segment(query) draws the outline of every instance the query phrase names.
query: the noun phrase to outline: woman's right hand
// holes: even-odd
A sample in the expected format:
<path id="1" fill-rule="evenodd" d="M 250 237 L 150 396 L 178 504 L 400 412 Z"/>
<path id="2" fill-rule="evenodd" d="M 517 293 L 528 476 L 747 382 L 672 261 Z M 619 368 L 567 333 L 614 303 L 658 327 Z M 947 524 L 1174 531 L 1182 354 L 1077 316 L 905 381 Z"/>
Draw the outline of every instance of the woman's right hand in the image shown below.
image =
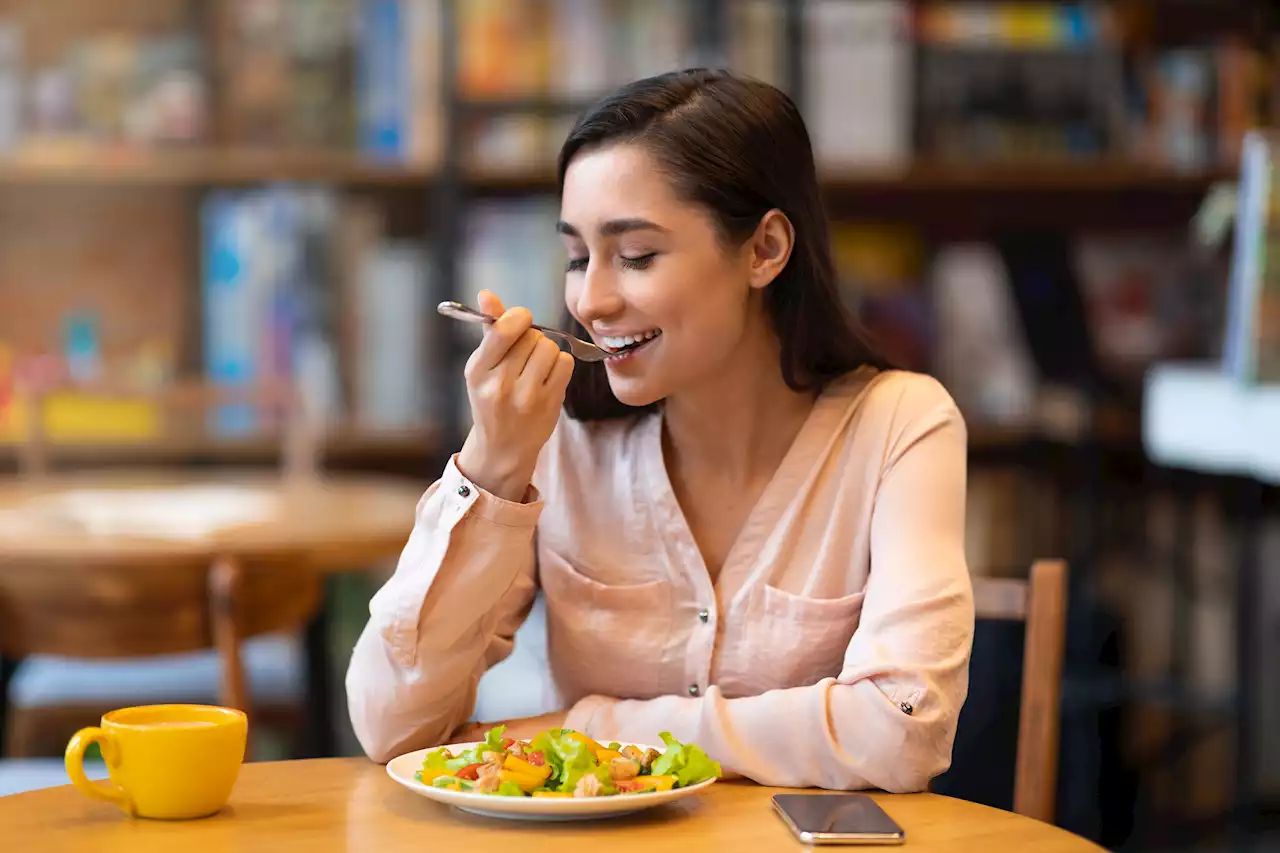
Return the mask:
<path id="1" fill-rule="evenodd" d="M 574 365 L 573 356 L 560 350 L 556 343 L 534 328 L 529 310 L 519 307 L 506 311 L 499 298 L 487 290 L 479 294 L 479 310 L 500 319 L 484 327 L 483 340 L 467 361 L 464 374 L 474 424 L 456 461 L 463 475 L 489 493 L 513 502 L 522 501 L 532 480 L 539 453 L 556 427 Z"/>

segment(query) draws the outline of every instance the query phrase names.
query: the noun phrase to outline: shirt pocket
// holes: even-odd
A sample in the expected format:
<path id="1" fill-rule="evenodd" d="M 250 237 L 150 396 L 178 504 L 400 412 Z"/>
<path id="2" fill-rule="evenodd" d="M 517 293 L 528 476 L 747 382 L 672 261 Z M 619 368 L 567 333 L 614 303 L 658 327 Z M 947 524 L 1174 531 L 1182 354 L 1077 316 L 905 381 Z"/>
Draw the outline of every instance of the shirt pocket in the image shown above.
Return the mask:
<path id="1" fill-rule="evenodd" d="M 806 597 L 767 585 L 760 585 L 753 597 L 751 634 L 758 632 L 763 642 L 752 643 L 751 658 L 762 684 L 760 689 L 776 689 L 812 685 L 827 677 L 838 677 L 849 645 L 860 619 L 864 593 L 859 592 L 832 599 Z"/>
<path id="2" fill-rule="evenodd" d="M 545 552 L 540 555 L 540 577 L 547 603 L 547 630 L 548 652 L 554 676 L 570 703 L 586 695 L 600 695 L 618 698 L 651 698 L 656 695 L 660 679 L 663 648 L 671 623 L 672 584 L 663 578 L 635 583 L 607 583 L 583 573 L 563 557 Z"/>

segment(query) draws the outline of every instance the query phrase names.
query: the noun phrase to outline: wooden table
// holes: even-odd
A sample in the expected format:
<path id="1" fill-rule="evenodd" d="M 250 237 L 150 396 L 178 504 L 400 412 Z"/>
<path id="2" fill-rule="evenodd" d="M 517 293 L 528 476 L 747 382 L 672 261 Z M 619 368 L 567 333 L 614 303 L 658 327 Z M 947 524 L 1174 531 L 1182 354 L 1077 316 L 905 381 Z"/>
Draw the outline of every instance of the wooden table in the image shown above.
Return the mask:
<path id="1" fill-rule="evenodd" d="M 215 556 L 230 554 L 247 558 L 287 556 L 306 560 L 320 570 L 336 570 L 386 559 L 402 550 L 412 528 L 414 509 L 426 485 L 400 479 L 357 476 L 318 475 L 293 481 L 260 472 L 224 470 L 213 473 L 133 470 L 129 469 L 0 482 L 0 556 L 35 564 L 42 560 L 91 564 L 96 561 L 149 560 L 159 557 Z M 176 496 L 197 488 L 238 488 L 271 501 L 272 510 L 252 522 L 236 524 L 195 537 L 92 531 L 77 524 L 74 519 L 51 511 L 59 499 L 77 492 L 104 492 L 121 495 L 170 491 Z"/>
<path id="2" fill-rule="evenodd" d="M 127 819 L 115 806 L 91 800 L 68 786 L 0 798 L 0 821 L 7 849 L 147 853 L 197 853 L 271 851 L 371 851 L 375 853 L 421 853 L 426 850 L 519 853 L 584 849 L 616 851 L 688 850 L 745 853 L 806 850 L 771 811 L 769 799 L 775 790 L 740 782 L 720 782 L 704 794 L 637 815 L 602 822 L 536 823 L 481 818 L 458 812 L 407 791 L 387 777 L 385 768 L 359 758 L 245 764 L 227 808 L 210 819 L 174 823 Z M 1085 853 L 1102 849 L 1061 829 L 1007 812 L 931 794 L 874 796 L 876 800 L 907 831 L 907 851 Z"/>
<path id="3" fill-rule="evenodd" d="M 258 471 L 195 472 L 123 469 L 0 482 L 0 560 L 27 570 L 65 573 L 68 585 L 75 582 L 73 575 L 109 563 L 150 563 L 168 560 L 188 565 L 209 565 L 217 558 L 284 560 L 323 572 L 365 567 L 394 558 L 404 546 L 412 529 L 415 508 L 425 486 L 409 480 L 376 477 L 321 475 L 291 479 Z M 96 493 L 105 500 L 170 493 L 177 499 L 195 489 L 241 488 L 270 508 L 259 517 L 195 535 L 140 534 L 137 530 L 90 528 L 64 505 L 68 495 Z M 312 718 L 307 755 L 333 755 L 333 728 L 329 706 L 330 686 L 324 618 L 314 619 L 307 632 L 308 686 Z M 0 660 L 0 709 L 12 665 Z"/>

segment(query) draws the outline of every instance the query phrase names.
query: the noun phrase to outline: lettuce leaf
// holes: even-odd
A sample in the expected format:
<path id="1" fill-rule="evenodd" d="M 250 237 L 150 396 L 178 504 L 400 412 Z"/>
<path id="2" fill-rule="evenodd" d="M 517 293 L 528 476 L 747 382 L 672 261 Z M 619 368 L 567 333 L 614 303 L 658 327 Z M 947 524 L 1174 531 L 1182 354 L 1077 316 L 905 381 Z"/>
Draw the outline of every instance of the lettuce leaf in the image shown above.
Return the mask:
<path id="1" fill-rule="evenodd" d="M 516 783 L 508 781 L 503 781 L 500 785 L 496 793 L 499 796 L 508 796 L 521 797 L 525 796 L 524 791 Z"/>
<path id="2" fill-rule="evenodd" d="M 541 733 L 530 742 L 529 751 L 535 751 L 543 753 L 547 765 L 553 769 L 548 781 L 548 789 L 555 790 L 550 784 L 564 779 L 564 760 L 556 745 L 555 738 L 559 737 L 560 730 L 552 729 Z"/>
<path id="3" fill-rule="evenodd" d="M 505 724 L 493 728 L 488 731 L 484 744 L 479 750 L 481 753 L 489 751 L 502 752 L 506 751 L 503 745 L 503 739 L 506 728 Z"/>
<path id="4" fill-rule="evenodd" d="M 582 776 L 595 770 L 600 766 L 593 752 L 582 741 L 561 737 L 553 741 L 556 752 L 562 762 L 559 791 L 564 792 L 572 792 Z"/>
<path id="5" fill-rule="evenodd" d="M 667 748 L 651 765 L 651 775 L 675 775 L 677 787 L 684 787 L 713 778 L 717 778 L 723 773 L 720 764 L 710 759 L 702 749 L 693 744 L 683 745 L 668 732 L 661 732 L 660 736 Z"/>
<path id="6" fill-rule="evenodd" d="M 463 756 L 451 758 L 447 757 L 447 750 L 441 748 L 427 752 L 419 777 L 429 782 L 443 774 L 447 773 L 451 775 L 474 761 L 465 752 Z"/>

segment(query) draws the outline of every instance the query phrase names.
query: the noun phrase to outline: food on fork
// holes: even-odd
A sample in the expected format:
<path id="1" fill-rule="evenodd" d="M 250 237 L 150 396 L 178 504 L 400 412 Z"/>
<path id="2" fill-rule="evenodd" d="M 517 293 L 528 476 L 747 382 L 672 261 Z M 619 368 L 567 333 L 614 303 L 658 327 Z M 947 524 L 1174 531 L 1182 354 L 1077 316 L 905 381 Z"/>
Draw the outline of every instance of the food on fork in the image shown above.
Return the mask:
<path id="1" fill-rule="evenodd" d="M 660 735 L 667 749 L 660 753 L 654 749 L 614 743 L 605 746 L 578 732 L 566 729 L 548 729 L 527 742 L 504 737 L 505 725 L 490 729 L 484 741 L 454 755 L 446 746 L 428 752 L 416 777 L 421 783 L 444 789 L 502 796 L 539 797 L 589 797 L 667 791 L 690 786 L 722 775 L 720 766 L 695 744 L 682 744 L 665 731 Z"/>

